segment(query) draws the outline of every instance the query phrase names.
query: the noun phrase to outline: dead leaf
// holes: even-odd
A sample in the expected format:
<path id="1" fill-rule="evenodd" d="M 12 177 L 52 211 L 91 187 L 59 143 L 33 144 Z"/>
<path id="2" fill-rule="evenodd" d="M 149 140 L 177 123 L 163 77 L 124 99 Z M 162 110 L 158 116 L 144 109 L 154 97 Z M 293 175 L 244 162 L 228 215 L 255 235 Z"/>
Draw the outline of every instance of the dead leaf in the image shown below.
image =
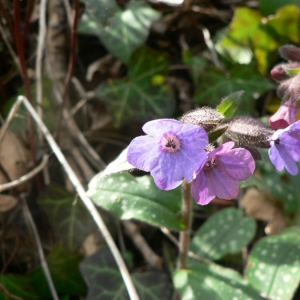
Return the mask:
<path id="1" fill-rule="evenodd" d="M 4 137 L 0 146 L 0 161 L 3 167 L 9 176 L 11 180 L 15 180 L 26 174 L 28 169 L 29 156 L 29 152 L 16 136 L 15 134 L 7 132 Z M 0 184 L 7 183 L 8 181 L 6 176 L 0 170 Z M 25 183 L 17 187 L 20 190 L 27 189 L 29 183 Z"/>
<path id="2" fill-rule="evenodd" d="M 242 198 L 240 202 L 240 207 L 244 209 L 248 215 L 258 220 L 268 222 L 264 232 L 268 235 L 276 234 L 280 233 L 284 229 L 285 229 L 287 225 L 287 221 L 285 216 L 282 210 L 278 205 L 273 197 L 269 194 L 258 190 L 254 188 L 249 188 L 245 194 Z"/>
<path id="3" fill-rule="evenodd" d="M 0 212 L 6 212 L 10 210 L 16 206 L 18 202 L 18 199 L 15 197 L 10 195 L 6 195 L 0 194 Z"/>

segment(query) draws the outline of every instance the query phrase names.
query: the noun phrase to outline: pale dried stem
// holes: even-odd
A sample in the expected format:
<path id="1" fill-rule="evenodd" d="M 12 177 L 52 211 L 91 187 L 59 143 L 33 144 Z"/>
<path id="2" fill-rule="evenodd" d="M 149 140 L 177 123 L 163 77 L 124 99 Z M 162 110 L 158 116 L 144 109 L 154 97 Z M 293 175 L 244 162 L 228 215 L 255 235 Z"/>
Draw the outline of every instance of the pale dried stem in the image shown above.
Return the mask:
<path id="1" fill-rule="evenodd" d="M 114 241 L 101 216 L 98 212 L 91 199 L 87 196 L 85 191 L 81 183 L 67 161 L 61 150 L 51 134 L 48 129 L 38 115 L 33 107 L 29 102 L 24 96 L 19 96 L 17 101 L 15 105 L 18 105 L 19 103 L 23 103 L 28 111 L 39 127 L 52 150 L 65 171 L 76 190 L 79 196 L 85 205 L 98 227 L 110 249 L 114 257 L 119 269 L 121 274 L 130 297 L 130 299 L 134 300 L 138 300 L 139 298 L 129 273 L 121 255 Z"/>
<path id="2" fill-rule="evenodd" d="M 30 211 L 28 207 L 26 199 L 25 199 L 24 195 L 21 194 L 22 203 L 23 211 L 25 218 L 28 222 L 33 234 L 34 238 L 36 242 L 38 253 L 40 259 L 41 265 L 45 275 L 47 282 L 54 300 L 59 300 L 51 275 L 45 256 L 43 251 L 42 246 L 36 226 L 33 219 Z"/>
<path id="3" fill-rule="evenodd" d="M 137 248 L 141 253 L 143 256 L 145 260 L 151 267 L 160 268 L 162 267 L 162 261 L 160 257 L 156 255 L 153 251 L 149 246 L 144 238 L 141 234 L 139 230 L 137 225 L 130 221 L 123 221 L 124 229 L 125 227 L 125 232 L 131 239 Z"/>
<path id="4" fill-rule="evenodd" d="M 0 192 L 16 187 L 31 179 L 32 178 L 42 170 L 43 170 L 48 162 L 49 156 L 44 154 L 42 162 L 35 168 L 28 173 L 15 180 L 8 183 L 2 184 L 0 186 Z"/>
<path id="5" fill-rule="evenodd" d="M 219 69 L 223 71 L 225 71 L 224 67 L 221 63 L 218 57 L 218 55 L 215 49 L 215 47 L 211 39 L 209 30 L 208 29 L 204 27 L 200 27 L 200 28 L 202 31 L 205 43 L 211 53 L 212 59 L 213 62 L 215 66 Z"/>
<path id="6" fill-rule="evenodd" d="M 47 31 L 46 28 L 46 14 L 47 0 L 41 0 L 40 3 L 39 25 L 38 43 L 37 46 L 36 67 L 36 84 L 37 88 L 36 95 L 37 111 L 41 119 L 43 118 L 43 109 L 42 111 L 43 104 L 42 102 L 43 96 L 42 71 L 42 67 L 43 53 L 45 45 L 45 40 Z M 39 131 L 38 137 L 39 135 L 39 140 L 42 141 L 42 135 Z"/>

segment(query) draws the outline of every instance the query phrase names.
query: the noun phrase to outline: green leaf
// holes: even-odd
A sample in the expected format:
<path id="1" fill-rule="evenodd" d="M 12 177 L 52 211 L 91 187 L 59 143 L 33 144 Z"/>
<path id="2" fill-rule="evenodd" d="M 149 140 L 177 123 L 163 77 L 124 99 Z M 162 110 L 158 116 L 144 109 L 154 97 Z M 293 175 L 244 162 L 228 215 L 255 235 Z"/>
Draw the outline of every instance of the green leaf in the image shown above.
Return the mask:
<path id="1" fill-rule="evenodd" d="M 238 273 L 232 270 L 212 264 L 206 264 L 195 260 L 191 260 L 189 269 L 185 269 L 175 272 L 173 279 L 176 289 L 178 289 L 181 295 L 181 300 L 193 300 L 197 299 L 214 300 L 218 299 L 227 300 L 239 299 L 240 300 L 246 300 L 250 299 L 255 300 L 261 300 L 262 298 Z"/>
<path id="2" fill-rule="evenodd" d="M 100 38 L 102 42 L 110 52 L 127 64 L 133 52 L 139 47 L 145 43 L 152 23 L 160 18 L 160 13 L 153 9 L 145 3 L 137 2 L 131 2 L 124 11 L 119 10 L 114 1 L 111 2 L 100 0 L 96 1 L 90 0 L 86 0 L 87 10 L 87 14 L 83 19 L 79 27 L 79 31 L 83 33 L 90 33 L 95 34 Z M 107 15 L 104 14 L 108 11 Z"/>
<path id="3" fill-rule="evenodd" d="M 275 167 L 270 161 L 267 150 L 261 150 L 262 160 L 257 162 L 257 166 L 259 167 L 261 176 L 265 184 L 268 188 L 270 193 L 277 199 L 281 200 L 283 202 L 285 211 L 293 214 L 298 211 L 299 207 L 299 202 L 300 188 L 299 184 L 300 180 L 300 175 L 299 173 L 295 176 L 290 175 L 287 171 L 278 172 Z"/>
<path id="4" fill-rule="evenodd" d="M 1 284 L 0 293 L 0 298 L 3 300 L 8 300 L 17 299 L 15 298 L 9 297 L 9 293 L 13 296 L 19 297 L 23 299 L 30 299 L 34 300 L 37 299 L 37 300 L 41 299 L 31 284 L 30 278 L 28 276 L 6 275 L 0 275 L 0 286 Z"/>
<path id="5" fill-rule="evenodd" d="M 252 176 L 246 180 L 242 181 L 239 182 L 240 188 L 245 188 L 249 187 L 254 186 L 261 191 L 268 191 L 268 189 L 264 182 L 260 179 L 254 176 Z"/>
<path id="6" fill-rule="evenodd" d="M 114 118 L 115 125 L 119 126 L 123 123 L 130 121 L 140 121 L 142 122 L 158 118 L 169 116 L 173 113 L 175 106 L 175 102 L 171 91 L 165 80 L 165 76 L 168 71 L 169 62 L 168 57 L 165 53 L 157 51 L 147 47 L 143 47 L 134 53 L 129 63 L 128 79 L 122 80 L 111 80 L 99 86 L 96 91 L 98 97 L 102 98 L 106 103 L 107 107 Z M 159 82 L 156 77 L 160 78 Z"/>
<path id="7" fill-rule="evenodd" d="M 81 256 L 77 254 L 72 254 L 64 250 L 62 246 L 57 245 L 50 254 L 47 259 L 52 278 L 56 289 L 58 294 L 63 295 L 82 296 L 86 294 L 86 286 L 82 277 L 79 270 L 79 263 L 81 260 Z M 51 294 L 49 288 L 49 286 L 45 278 L 44 271 L 40 268 L 30 274 L 30 277 L 32 284 L 39 293 L 41 299 L 46 299 L 51 298 Z"/>
<path id="8" fill-rule="evenodd" d="M 115 215 L 123 219 L 135 219 L 147 222 L 153 225 L 158 226 L 166 227 L 177 230 L 181 230 L 185 228 L 182 218 L 178 215 L 181 209 L 181 198 L 179 189 L 168 191 L 158 189 L 151 176 L 145 176 L 136 178 L 128 174 L 124 173 L 108 176 L 98 182 L 98 185 L 95 181 L 92 186 L 88 191 L 88 195 L 91 197 L 95 204 L 100 206 L 111 212 Z"/>
<path id="9" fill-rule="evenodd" d="M 291 77 L 293 77 L 299 74 L 300 74 L 300 68 L 284 68 L 285 72 Z"/>
<path id="10" fill-rule="evenodd" d="M 266 74 L 271 66 L 275 61 L 270 59 L 272 53 L 276 53 L 279 44 L 277 40 L 264 26 L 265 20 L 263 20 L 261 14 L 255 10 L 245 7 L 240 7 L 235 10 L 235 13 L 226 35 L 224 37 L 216 46 L 216 47 L 220 54 L 231 59 L 234 62 L 241 64 L 250 64 L 253 54 L 258 64 L 258 68 L 262 74 Z"/>
<path id="11" fill-rule="evenodd" d="M 96 299 L 107 300 L 127 300 L 129 297 L 123 281 L 114 259 L 108 249 L 102 249 L 93 255 L 85 259 L 80 265 L 80 269 L 89 286 L 88 294 L 85 300 L 92 300 Z M 134 272 L 132 275 L 133 282 L 136 288 L 140 299 L 151 300 L 167 300 L 171 299 L 171 291 L 169 278 L 163 271 L 147 271 L 142 273 Z"/>
<path id="12" fill-rule="evenodd" d="M 70 252 L 76 251 L 88 234 L 95 228 L 95 224 L 86 208 L 80 199 L 77 199 L 70 193 L 59 186 L 51 185 L 47 187 L 45 193 L 40 198 L 38 202 L 41 207 L 45 210 L 55 233 Z"/>
<path id="13" fill-rule="evenodd" d="M 300 7 L 300 3 L 299 0 L 271 0 L 273 1 L 267 0 L 259 0 L 260 5 L 260 9 L 263 15 L 266 15 L 275 14 L 278 9 L 287 5 L 294 4 L 294 5 L 298 5 L 298 7 Z"/>
<path id="14" fill-rule="evenodd" d="M 245 94 L 242 101 L 237 110 L 236 114 L 249 114 L 253 111 L 256 98 L 273 87 L 270 81 L 262 75 L 258 74 L 252 65 L 247 66 L 245 65 L 238 65 L 231 70 L 229 78 L 222 71 L 212 68 L 203 73 L 201 80 L 201 86 L 199 86 L 194 97 L 194 102 L 203 105 L 212 105 L 218 104 L 224 95 L 228 95 L 240 90 L 245 90 Z M 211 99 L 208 104 L 207 99 Z"/>
<path id="15" fill-rule="evenodd" d="M 190 245 L 190 250 L 200 257 L 204 257 L 213 260 L 217 260 L 227 254 L 237 253 L 252 240 L 256 230 L 256 222 L 250 217 L 244 217 L 242 211 L 234 208 L 227 208 L 211 216 L 200 228 L 196 233 Z"/>
<path id="16" fill-rule="evenodd" d="M 298 2 L 298 7 L 294 5 L 290 5 L 282 7 L 281 9 L 277 11 L 276 15 L 271 17 L 265 25 L 266 29 L 270 31 L 280 44 L 294 43 L 299 44 L 300 40 L 300 29 L 299 22 L 300 24 L 299 0 Z"/>
<path id="17" fill-rule="evenodd" d="M 250 255 L 246 273 L 248 279 L 254 287 L 262 293 L 262 295 L 269 299 L 280 300 L 284 299 L 287 300 L 292 299 L 295 291 L 299 285 L 300 279 L 300 228 L 295 229 L 290 229 L 277 236 L 270 236 L 263 239 L 258 242 Z"/>
<path id="18" fill-rule="evenodd" d="M 227 118 L 231 118 L 232 117 L 242 101 L 242 96 L 244 95 L 244 91 L 239 91 L 235 92 L 223 99 L 221 103 L 217 106 L 216 110 L 221 113 Z"/>

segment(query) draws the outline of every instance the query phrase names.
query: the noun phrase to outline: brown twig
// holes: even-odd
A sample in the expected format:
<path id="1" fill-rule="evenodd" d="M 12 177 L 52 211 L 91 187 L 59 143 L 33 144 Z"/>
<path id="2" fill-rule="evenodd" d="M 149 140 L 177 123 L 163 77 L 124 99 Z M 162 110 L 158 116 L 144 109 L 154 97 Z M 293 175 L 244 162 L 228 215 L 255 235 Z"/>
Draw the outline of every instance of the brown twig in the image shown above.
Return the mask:
<path id="1" fill-rule="evenodd" d="M 160 257 L 155 254 L 141 234 L 139 230 L 137 225 L 130 221 L 124 220 L 123 223 L 125 229 L 125 233 L 130 237 L 137 248 L 140 251 L 144 258 L 147 263 L 152 267 L 157 268 L 161 268 L 162 266 L 162 261 Z"/>

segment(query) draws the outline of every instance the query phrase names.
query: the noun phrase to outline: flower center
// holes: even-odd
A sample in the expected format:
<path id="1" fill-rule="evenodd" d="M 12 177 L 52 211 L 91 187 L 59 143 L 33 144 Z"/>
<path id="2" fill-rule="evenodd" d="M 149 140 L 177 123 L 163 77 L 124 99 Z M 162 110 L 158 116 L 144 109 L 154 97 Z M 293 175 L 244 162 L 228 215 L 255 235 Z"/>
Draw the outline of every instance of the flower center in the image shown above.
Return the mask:
<path id="1" fill-rule="evenodd" d="M 172 152 L 176 152 L 181 148 L 181 144 L 180 141 L 174 133 L 170 132 L 164 134 L 160 141 L 160 143 L 162 150 L 172 153 Z"/>
<path id="2" fill-rule="evenodd" d="M 211 157 L 210 159 L 209 157 L 204 166 L 204 169 L 208 170 L 214 168 L 216 165 L 216 159 L 215 157 Z"/>

